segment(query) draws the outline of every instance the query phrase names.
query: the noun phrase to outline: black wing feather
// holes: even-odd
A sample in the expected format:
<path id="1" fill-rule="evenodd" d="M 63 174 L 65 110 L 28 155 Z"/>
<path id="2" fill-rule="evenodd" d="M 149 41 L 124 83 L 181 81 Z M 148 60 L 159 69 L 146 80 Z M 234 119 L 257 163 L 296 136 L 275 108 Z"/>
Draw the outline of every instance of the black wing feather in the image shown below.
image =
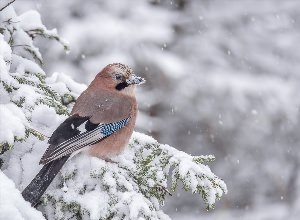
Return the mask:
<path id="1" fill-rule="evenodd" d="M 80 132 L 78 129 L 79 126 L 85 122 L 89 120 L 89 117 L 81 117 L 77 115 L 73 115 L 68 118 L 54 131 L 52 135 L 48 141 L 49 144 L 54 145 L 58 145 L 63 142 L 81 133 Z M 99 124 L 95 124 L 96 127 Z"/>
<path id="2" fill-rule="evenodd" d="M 77 115 L 73 115 L 68 118 L 62 123 L 61 123 L 53 133 L 48 142 L 50 144 L 41 159 L 39 163 L 42 164 L 46 164 L 47 162 L 47 155 L 54 149 L 59 145 L 67 140 L 71 139 L 72 138 L 81 133 L 78 129 L 79 126 L 86 122 L 87 122 L 85 126 L 87 126 L 88 123 L 88 128 L 89 130 L 93 128 L 98 126 L 98 124 L 95 124 L 89 121 L 89 117 L 82 117 L 76 114 Z"/>

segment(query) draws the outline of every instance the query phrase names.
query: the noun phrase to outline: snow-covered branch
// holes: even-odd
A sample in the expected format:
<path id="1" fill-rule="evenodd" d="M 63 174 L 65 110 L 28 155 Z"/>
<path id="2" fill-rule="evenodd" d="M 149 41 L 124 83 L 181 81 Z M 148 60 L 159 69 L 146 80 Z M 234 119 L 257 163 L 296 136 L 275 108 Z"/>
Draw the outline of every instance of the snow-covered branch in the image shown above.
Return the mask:
<path id="1" fill-rule="evenodd" d="M 209 208 L 213 207 L 216 200 L 220 198 L 224 192 L 227 192 L 226 186 L 223 181 L 213 174 L 207 165 L 202 164 L 212 159 L 212 156 L 206 157 L 194 157 L 166 145 L 159 144 L 156 140 L 146 135 L 139 133 L 134 133 L 128 148 L 120 155 L 112 159 L 112 162 L 108 162 L 95 158 L 91 158 L 85 155 L 79 155 L 73 158 L 63 167 L 61 174 L 43 198 L 43 205 L 41 206 L 46 216 L 51 217 L 55 216 L 58 219 L 65 217 L 80 216 L 80 219 L 111 219 L 122 219 L 124 216 L 127 219 L 136 219 L 140 218 L 149 219 L 169 219 L 161 210 L 161 206 L 164 202 L 166 195 L 169 195 L 169 190 L 175 191 L 177 181 L 182 181 L 186 190 L 192 190 L 192 192 L 200 194 Z M 170 176 L 170 171 L 172 184 L 168 187 L 168 179 Z"/>
<path id="2" fill-rule="evenodd" d="M 202 197 L 208 208 L 214 207 L 214 203 L 227 191 L 225 183 L 213 173 L 206 164 L 215 158 L 211 156 L 202 156 L 194 157 L 167 145 L 160 144 L 151 137 L 135 132 L 128 147 L 120 156 L 112 158 L 112 162 L 108 162 L 82 154 L 77 155 L 68 161 L 42 198 L 42 202 L 38 208 L 48 219 L 170 219 L 161 209 L 161 205 L 170 192 L 176 190 L 177 182 L 181 181 L 185 189 L 198 194 Z M 40 65 L 42 61 L 42 57 L 34 43 L 36 36 L 40 35 L 45 38 L 55 39 L 60 43 L 64 42 L 59 37 L 56 32 L 47 30 L 40 20 L 40 15 L 35 11 L 30 11 L 18 16 L 11 5 L 0 13 L 0 69 L 1 73 L 0 92 L 0 117 L 1 134 L 0 139 L 0 166 L 1 170 L 0 177 L 3 188 L 8 189 L 15 195 L 16 203 L 8 203 L 9 208 L 15 209 L 15 204 L 20 204 L 22 210 L 29 209 L 29 204 L 25 203 L 8 178 L 12 179 L 19 191 L 23 189 L 41 168 L 37 163 L 47 146 L 47 138 L 53 131 L 67 116 L 73 101 L 86 87 L 75 82 L 69 77 L 61 73 L 55 73 L 51 76 L 47 77 Z M 25 219 L 33 219 L 42 214 L 30 209 L 30 215 L 23 211 L 16 213 Z M 0 203 L 5 199 L 1 190 Z M 0 216 L 4 214 L 1 206 Z"/>

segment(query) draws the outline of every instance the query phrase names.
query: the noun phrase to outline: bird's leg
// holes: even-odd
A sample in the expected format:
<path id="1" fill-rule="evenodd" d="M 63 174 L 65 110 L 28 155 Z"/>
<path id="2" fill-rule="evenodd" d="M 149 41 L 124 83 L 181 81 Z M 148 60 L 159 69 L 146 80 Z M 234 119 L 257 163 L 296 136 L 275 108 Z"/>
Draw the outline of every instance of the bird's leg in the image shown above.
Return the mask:
<path id="1" fill-rule="evenodd" d="M 103 159 L 107 162 L 116 164 L 118 163 L 114 161 L 109 158 L 107 158 Z"/>

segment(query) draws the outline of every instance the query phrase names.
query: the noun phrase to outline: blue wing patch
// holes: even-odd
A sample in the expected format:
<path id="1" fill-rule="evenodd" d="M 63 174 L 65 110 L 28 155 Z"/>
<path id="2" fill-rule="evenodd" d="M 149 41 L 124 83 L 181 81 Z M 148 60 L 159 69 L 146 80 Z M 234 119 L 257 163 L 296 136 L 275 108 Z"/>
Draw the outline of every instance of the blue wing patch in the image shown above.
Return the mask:
<path id="1" fill-rule="evenodd" d="M 104 137 L 108 136 L 112 134 L 116 131 L 120 129 L 125 126 L 129 122 L 129 118 L 125 118 L 127 119 L 124 119 L 120 121 L 107 124 L 101 124 L 95 129 L 99 129 L 101 134 L 105 136 Z"/>

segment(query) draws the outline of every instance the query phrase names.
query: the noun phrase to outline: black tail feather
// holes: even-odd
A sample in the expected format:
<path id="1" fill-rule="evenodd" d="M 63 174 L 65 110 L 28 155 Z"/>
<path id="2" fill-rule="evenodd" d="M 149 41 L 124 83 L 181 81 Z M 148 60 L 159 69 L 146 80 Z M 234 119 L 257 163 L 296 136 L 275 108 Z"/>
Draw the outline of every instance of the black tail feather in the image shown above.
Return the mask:
<path id="1" fill-rule="evenodd" d="M 34 208 L 39 202 L 41 197 L 44 193 L 55 177 L 59 171 L 68 159 L 70 155 L 68 155 L 61 158 L 51 162 L 43 166 L 43 167 L 35 177 L 25 189 L 23 190 L 22 195 L 25 200 L 31 203 L 31 204 Z"/>

